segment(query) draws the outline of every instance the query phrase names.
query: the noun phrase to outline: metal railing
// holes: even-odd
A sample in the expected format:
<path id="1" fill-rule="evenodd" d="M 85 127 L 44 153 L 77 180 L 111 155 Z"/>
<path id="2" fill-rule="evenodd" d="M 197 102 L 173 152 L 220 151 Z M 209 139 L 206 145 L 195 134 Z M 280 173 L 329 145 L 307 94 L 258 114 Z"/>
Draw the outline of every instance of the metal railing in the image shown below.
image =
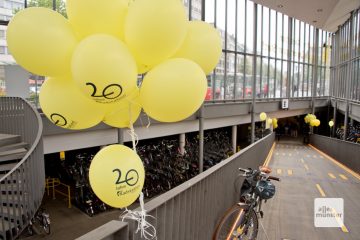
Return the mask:
<path id="1" fill-rule="evenodd" d="M 145 208 L 149 214 L 156 218 L 148 218 L 149 222 L 155 226 L 158 240 L 181 240 L 185 239 L 208 240 L 212 238 L 213 231 L 224 212 L 239 200 L 239 193 L 243 178 L 238 176 L 238 167 L 245 167 L 255 168 L 263 164 L 270 150 L 275 138 L 274 134 L 271 134 L 242 150 L 236 154 L 179 186 L 161 195 L 145 204 Z M 112 221 L 77 239 L 79 240 L 102 239 L 111 239 L 136 240 L 141 239 L 140 233 L 135 233 L 136 223 L 132 222 L 126 223 L 118 221 Z M 123 238 L 116 238 L 119 236 L 123 236 Z"/>
<path id="2" fill-rule="evenodd" d="M 29 144 L 30 148 L 24 157 L 17 163 L 15 167 L 0 179 L 0 188 L 1 192 L 0 205 L 0 239 L 8 240 L 9 239 L 15 239 L 28 224 L 30 220 L 34 215 L 41 203 L 45 188 L 45 176 L 44 159 L 42 137 L 42 131 L 43 127 L 40 115 L 27 101 L 17 97 L 0 97 L 0 132 L 5 134 L 20 135 L 23 141 Z"/>

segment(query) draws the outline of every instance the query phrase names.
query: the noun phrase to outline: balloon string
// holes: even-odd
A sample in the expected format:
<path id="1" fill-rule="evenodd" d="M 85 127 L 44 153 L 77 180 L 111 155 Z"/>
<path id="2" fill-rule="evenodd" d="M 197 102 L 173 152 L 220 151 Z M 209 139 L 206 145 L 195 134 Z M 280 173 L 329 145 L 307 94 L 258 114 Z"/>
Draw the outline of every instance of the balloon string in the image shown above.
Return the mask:
<path id="1" fill-rule="evenodd" d="M 146 221 L 146 217 L 149 217 L 154 219 L 156 218 L 152 216 L 147 214 L 144 205 L 144 196 L 142 192 L 141 191 L 139 199 L 140 203 L 141 211 L 133 211 L 126 208 L 124 212 L 120 217 L 123 222 L 125 218 L 126 219 L 129 220 L 133 220 L 137 222 L 137 228 L 134 233 L 138 233 L 140 230 L 141 236 L 142 238 L 149 239 L 157 239 L 156 229 L 153 225 Z"/>
<path id="2" fill-rule="evenodd" d="M 135 232 L 137 234 L 140 230 L 141 236 L 142 238 L 149 239 L 157 239 L 156 233 L 156 229 L 153 225 L 146 221 L 146 217 L 150 217 L 154 219 L 156 218 L 152 216 L 147 214 L 145 208 L 144 199 L 144 195 L 141 191 L 139 198 L 140 205 L 141 209 L 140 211 L 133 211 L 126 208 L 124 212 L 120 217 L 124 222 L 124 219 L 131 220 L 133 220 L 137 222 L 137 228 Z M 129 133 L 131 137 L 134 152 L 137 152 L 136 147 L 138 143 L 138 136 L 135 132 L 132 120 L 131 108 L 132 102 L 130 102 L 129 109 L 130 129 Z"/>

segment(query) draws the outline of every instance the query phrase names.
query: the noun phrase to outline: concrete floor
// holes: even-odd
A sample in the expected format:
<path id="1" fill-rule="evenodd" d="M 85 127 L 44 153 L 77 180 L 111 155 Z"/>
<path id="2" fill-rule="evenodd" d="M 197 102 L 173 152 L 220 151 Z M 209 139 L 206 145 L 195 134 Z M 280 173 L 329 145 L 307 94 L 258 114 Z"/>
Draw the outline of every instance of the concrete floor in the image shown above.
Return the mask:
<path id="1" fill-rule="evenodd" d="M 54 200 L 45 194 L 43 206 L 50 215 L 51 223 L 51 235 L 43 235 L 27 236 L 25 229 L 23 236 L 19 239 L 34 240 L 70 240 L 75 239 L 112 220 L 117 220 L 123 211 L 114 209 L 98 214 L 93 217 L 90 217 L 74 206 L 73 205 L 71 209 L 67 208 L 67 204 L 65 199 L 60 196 Z M 129 209 L 137 208 L 139 204 L 135 204 L 131 206 L 130 205 Z"/>
<path id="2" fill-rule="evenodd" d="M 274 198 L 263 204 L 264 217 L 261 222 L 258 239 L 263 240 L 269 239 L 274 240 L 333 240 L 360 239 L 360 181 L 344 170 L 331 162 L 311 148 L 289 138 L 283 138 L 277 144 L 270 162 L 270 166 L 273 170 L 272 175 L 280 177 L 282 182 L 275 182 L 277 192 Z M 51 221 L 51 236 L 42 236 L 26 237 L 27 240 L 49 239 L 54 240 L 69 240 L 74 239 L 112 220 L 117 219 L 122 211 L 114 210 L 97 215 L 93 218 L 89 217 L 75 207 L 68 209 L 65 202 L 60 197 L 55 200 L 49 199 L 45 200 L 45 208 L 50 213 Z M 344 232 L 341 228 L 314 228 L 314 199 L 322 196 L 315 184 L 320 186 L 326 196 L 330 198 L 344 198 L 345 218 L 344 223 L 348 232 Z M 183 239 L 187 240 L 197 240 L 195 239 Z"/>
<path id="3" fill-rule="evenodd" d="M 301 143 L 287 140 L 278 142 L 274 151 L 273 156 L 269 165 L 273 170 L 272 175 L 277 176 L 281 178 L 281 182 L 275 182 L 277 192 L 274 198 L 263 205 L 264 217 L 261 222 L 264 228 L 260 228 L 258 239 L 263 240 L 267 239 L 276 240 L 284 239 L 299 240 L 311 239 L 312 240 L 321 240 L 325 239 L 330 240 L 360 239 L 360 180 L 356 178 L 308 146 Z M 316 228 L 314 225 L 314 199 L 323 197 L 330 198 L 344 198 L 344 228 Z M 321 190 L 318 189 L 317 184 L 320 186 Z"/>

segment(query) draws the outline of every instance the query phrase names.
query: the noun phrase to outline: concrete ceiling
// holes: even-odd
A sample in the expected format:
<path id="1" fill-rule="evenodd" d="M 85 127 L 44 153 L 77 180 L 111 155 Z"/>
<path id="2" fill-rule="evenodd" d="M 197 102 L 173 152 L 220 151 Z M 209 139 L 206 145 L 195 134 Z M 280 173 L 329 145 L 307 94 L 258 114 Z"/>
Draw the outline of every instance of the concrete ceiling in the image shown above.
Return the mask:
<path id="1" fill-rule="evenodd" d="M 315 26 L 318 28 L 331 32 L 335 32 L 338 28 L 338 26 L 344 23 L 350 16 L 350 12 L 360 7 L 360 0 L 252 0 L 252 1 L 280 12 Z"/>

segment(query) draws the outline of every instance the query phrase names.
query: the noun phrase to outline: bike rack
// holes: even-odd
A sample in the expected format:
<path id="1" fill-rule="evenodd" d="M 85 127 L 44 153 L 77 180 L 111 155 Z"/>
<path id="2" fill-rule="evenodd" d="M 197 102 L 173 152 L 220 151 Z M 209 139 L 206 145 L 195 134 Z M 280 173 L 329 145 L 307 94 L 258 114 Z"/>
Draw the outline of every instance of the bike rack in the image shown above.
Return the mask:
<path id="1" fill-rule="evenodd" d="M 67 197 L 68 204 L 68 208 L 70 208 L 72 207 L 71 202 L 71 188 L 70 186 L 60 182 L 61 181 L 57 178 L 46 178 L 46 183 L 45 187 L 47 191 L 47 194 L 49 197 L 50 193 L 50 189 L 52 189 L 52 193 L 53 199 L 56 199 L 56 193 L 57 193 L 63 196 Z M 58 187 L 60 187 L 58 186 L 65 187 L 66 191 L 67 192 L 63 192 L 55 188 Z"/>

